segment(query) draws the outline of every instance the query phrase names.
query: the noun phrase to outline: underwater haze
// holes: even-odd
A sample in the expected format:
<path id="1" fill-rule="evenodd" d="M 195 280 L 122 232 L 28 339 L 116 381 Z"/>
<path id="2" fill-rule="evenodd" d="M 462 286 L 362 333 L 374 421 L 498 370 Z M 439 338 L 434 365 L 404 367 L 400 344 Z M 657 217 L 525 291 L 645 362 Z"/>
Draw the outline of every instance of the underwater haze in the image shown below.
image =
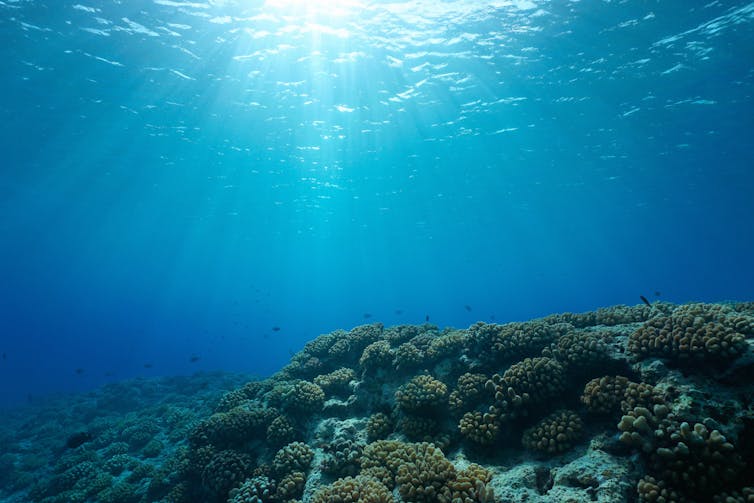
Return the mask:
<path id="1" fill-rule="evenodd" d="M 9 406 L 52 393 L 79 391 L 135 376 L 178 375 L 217 369 L 269 376 L 316 335 L 373 321 L 465 327 L 478 320 L 503 322 L 649 299 L 677 302 L 754 298 L 754 1 L 595 1 L 495 0 L 491 1 L 101 0 L 0 0 L 0 354 L 0 405 Z"/>

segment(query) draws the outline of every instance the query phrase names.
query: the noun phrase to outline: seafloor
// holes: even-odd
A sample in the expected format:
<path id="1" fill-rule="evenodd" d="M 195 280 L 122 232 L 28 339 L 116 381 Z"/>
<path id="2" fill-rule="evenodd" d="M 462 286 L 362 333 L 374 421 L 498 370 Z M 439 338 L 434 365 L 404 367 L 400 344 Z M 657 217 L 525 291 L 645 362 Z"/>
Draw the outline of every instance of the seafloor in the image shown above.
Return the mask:
<path id="1" fill-rule="evenodd" d="M 495 324 L 478 323 L 466 329 L 439 329 L 434 325 L 384 327 L 378 323 L 320 336 L 306 345 L 281 371 L 264 381 L 219 374 L 122 382 L 85 395 L 66 398 L 4 414 L 0 436 L 0 499 L 6 502 L 263 502 L 455 502 L 754 502 L 754 302 L 747 303 L 617 306 L 579 314 L 565 313 L 521 323 Z"/>

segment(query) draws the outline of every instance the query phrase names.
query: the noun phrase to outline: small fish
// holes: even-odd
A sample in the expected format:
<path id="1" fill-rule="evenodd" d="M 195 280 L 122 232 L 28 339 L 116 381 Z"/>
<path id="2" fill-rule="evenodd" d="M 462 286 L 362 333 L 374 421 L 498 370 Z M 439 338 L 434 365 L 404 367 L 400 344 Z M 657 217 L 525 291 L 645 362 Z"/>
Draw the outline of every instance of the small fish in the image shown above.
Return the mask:
<path id="1" fill-rule="evenodd" d="M 495 315 L 493 314 L 492 313 L 489 317 L 490 320 L 494 321 L 495 319 Z"/>
<path id="2" fill-rule="evenodd" d="M 114 372 L 110 371 L 108 371 L 104 373 L 105 377 L 112 377 L 114 376 Z"/>
<path id="3" fill-rule="evenodd" d="M 640 294 L 640 298 L 647 306 L 651 307 L 651 304 L 645 296 L 641 295 Z"/>
<path id="4" fill-rule="evenodd" d="M 425 316 L 425 322 L 429 322 L 430 318 L 428 314 L 426 315 Z"/>
<path id="5" fill-rule="evenodd" d="M 93 439 L 93 436 L 88 432 L 79 432 L 72 435 L 67 439 L 66 444 L 66 448 L 74 449 Z"/>
<path id="6" fill-rule="evenodd" d="M 372 317 L 373 316 L 369 313 L 364 313 L 363 316 L 364 319 L 368 319 Z"/>
<path id="7" fill-rule="evenodd" d="M 273 332 L 278 332 L 282 329 L 278 326 L 273 326 L 272 329 Z"/>
<path id="8" fill-rule="evenodd" d="M 661 296 L 661 292 L 659 291 L 655 291 L 654 294 L 656 297 L 660 297 Z"/>
<path id="9" fill-rule="evenodd" d="M 469 305 L 464 305 L 464 309 L 468 312 L 471 312 L 472 311 L 472 307 Z"/>
<path id="10" fill-rule="evenodd" d="M 192 355 L 190 358 L 190 363 L 196 363 L 201 358 L 197 355 Z"/>
<path id="11" fill-rule="evenodd" d="M 404 311 L 401 309 L 397 309 L 393 312 L 397 315 L 402 315 Z"/>
<path id="12" fill-rule="evenodd" d="M 76 368 L 75 371 L 76 374 L 79 375 L 83 374 L 84 373 L 84 369 L 82 368 Z"/>
<path id="13" fill-rule="evenodd" d="M 153 364 L 151 363 L 145 363 L 143 366 L 144 368 L 149 369 L 153 367 Z"/>
<path id="14" fill-rule="evenodd" d="M 4 353 L 2 353 L 2 359 L 5 360 L 7 359 L 7 355 L 4 351 Z"/>

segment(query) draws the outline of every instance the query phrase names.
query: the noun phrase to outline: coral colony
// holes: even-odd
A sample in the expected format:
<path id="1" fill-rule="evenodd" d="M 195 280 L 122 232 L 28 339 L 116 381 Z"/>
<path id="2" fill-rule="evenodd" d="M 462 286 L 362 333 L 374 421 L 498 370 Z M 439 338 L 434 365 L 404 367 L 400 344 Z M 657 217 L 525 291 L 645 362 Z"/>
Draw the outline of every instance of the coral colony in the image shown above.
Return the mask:
<path id="1" fill-rule="evenodd" d="M 753 367 L 754 303 L 696 304 L 644 303 L 634 307 L 616 306 L 586 313 L 553 315 L 531 321 L 502 324 L 477 323 L 466 329 L 439 329 L 433 325 L 384 327 L 375 323 L 319 336 L 294 355 L 288 365 L 270 378 L 238 384 L 203 409 L 163 404 L 125 422 L 121 419 L 95 420 L 86 425 L 86 442 L 70 444 L 43 478 L 26 481 L 29 501 L 293 503 L 361 502 L 472 503 L 513 502 L 754 502 L 754 412 L 751 408 Z"/>

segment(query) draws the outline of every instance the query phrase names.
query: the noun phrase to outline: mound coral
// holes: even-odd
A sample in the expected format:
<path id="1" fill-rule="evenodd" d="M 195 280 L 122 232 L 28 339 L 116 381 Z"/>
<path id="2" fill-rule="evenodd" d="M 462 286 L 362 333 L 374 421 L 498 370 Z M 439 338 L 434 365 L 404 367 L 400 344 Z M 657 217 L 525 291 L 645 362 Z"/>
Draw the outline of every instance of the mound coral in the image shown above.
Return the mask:
<path id="1" fill-rule="evenodd" d="M 248 455 L 242 454 L 232 450 L 224 450 L 214 455 L 202 471 L 202 484 L 209 492 L 217 497 L 227 497 L 230 490 L 242 484 L 250 474 L 252 467 L 252 460 Z"/>
<path id="2" fill-rule="evenodd" d="M 289 418 L 284 415 L 280 415 L 271 422 L 266 431 L 266 437 L 267 441 L 271 446 L 276 447 L 290 443 L 296 440 L 297 433 L 295 425 Z"/>
<path id="3" fill-rule="evenodd" d="M 738 332 L 739 329 L 748 330 L 745 317 L 729 316 L 731 312 L 716 305 L 695 304 L 678 308 L 667 316 L 661 316 L 651 319 L 629 336 L 628 351 L 636 357 L 656 356 L 666 358 L 680 364 L 690 364 L 702 362 L 723 363 L 735 359 L 746 350 L 745 334 Z"/>
<path id="4" fill-rule="evenodd" d="M 583 429 L 583 423 L 577 413 L 567 410 L 560 410 L 551 414 L 532 427 L 525 431 L 522 440 L 524 446 L 528 449 L 548 454 L 555 454 L 563 452 L 571 448 L 580 437 Z"/>
<path id="5" fill-rule="evenodd" d="M 316 376 L 314 379 L 314 384 L 318 385 L 326 394 L 333 395 L 346 395 L 350 394 L 351 390 L 349 386 L 351 381 L 352 381 L 356 378 L 354 370 L 350 368 L 342 367 L 330 373 Z"/>
<path id="6" fill-rule="evenodd" d="M 366 427 L 367 437 L 369 441 L 373 441 L 383 439 L 389 436 L 392 432 L 394 427 L 393 422 L 387 414 L 379 412 L 369 417 Z"/>
<path id="7" fill-rule="evenodd" d="M 447 386 L 442 382 L 429 375 L 421 375 L 415 377 L 398 389 L 395 394 L 396 402 L 400 409 L 406 412 L 415 413 L 430 413 L 437 408 L 443 405 L 447 398 Z"/>
<path id="8" fill-rule="evenodd" d="M 611 335 L 606 332 L 578 331 L 571 331 L 566 334 L 561 336 L 553 346 L 551 353 L 570 370 L 582 370 L 605 364 L 608 359 L 608 352 L 606 341 L 610 339 Z"/>
<path id="9" fill-rule="evenodd" d="M 387 488 L 374 478 L 363 476 L 342 478 L 316 492 L 312 499 L 312 503 L 392 503 L 395 501 L 391 492 Z"/>
<path id="10" fill-rule="evenodd" d="M 362 370 L 363 373 L 368 373 L 387 366 L 391 362 L 393 357 L 390 345 L 387 341 L 381 340 L 368 345 L 364 350 L 359 360 L 359 366 Z"/>
<path id="11" fill-rule="evenodd" d="M 275 455 L 273 461 L 274 470 L 279 474 L 287 474 L 294 471 L 304 472 L 308 470 L 314 457 L 314 453 L 308 445 L 302 442 L 292 442 L 279 450 Z"/>
<path id="12" fill-rule="evenodd" d="M 511 366 L 502 376 L 495 374 L 486 383 L 486 389 L 494 394 L 495 407 L 508 416 L 516 416 L 529 409 L 546 403 L 561 393 L 565 388 L 565 374 L 562 365 L 554 359 L 546 357 L 528 358 Z"/>
<path id="13" fill-rule="evenodd" d="M 450 393 L 449 400 L 450 409 L 457 414 L 475 408 L 485 393 L 485 384 L 489 378 L 485 374 L 471 373 L 464 373 L 458 379 L 456 389 Z"/>
<path id="14" fill-rule="evenodd" d="M 395 478 L 399 493 L 405 501 L 430 503 L 438 501 L 441 496 L 450 497 L 450 491 L 445 485 L 456 477 L 453 465 L 448 461 L 440 450 L 431 443 L 420 443 L 410 450 L 406 461 L 398 467 Z"/>
<path id="15" fill-rule="evenodd" d="M 229 496 L 228 503 L 262 503 L 271 501 L 276 491 L 275 483 L 266 476 L 256 476 L 246 480 L 240 487 L 231 491 Z"/>
<path id="16" fill-rule="evenodd" d="M 407 371 L 418 367 L 424 362 L 424 353 L 416 346 L 410 342 L 402 344 L 395 350 L 393 358 L 393 365 L 396 370 Z"/>
<path id="17" fill-rule="evenodd" d="M 468 412 L 464 414 L 459 423 L 459 430 L 462 436 L 478 444 L 487 445 L 494 443 L 498 438 L 500 427 L 496 416 L 492 413 Z"/>
<path id="18" fill-rule="evenodd" d="M 472 325 L 468 330 L 472 352 L 488 363 L 499 363 L 507 361 L 513 361 L 537 355 L 547 346 L 569 330 L 571 326 L 566 324 L 558 323 L 553 324 L 538 320 L 529 322 L 503 324 L 505 325 L 489 324 L 481 322 Z"/>

